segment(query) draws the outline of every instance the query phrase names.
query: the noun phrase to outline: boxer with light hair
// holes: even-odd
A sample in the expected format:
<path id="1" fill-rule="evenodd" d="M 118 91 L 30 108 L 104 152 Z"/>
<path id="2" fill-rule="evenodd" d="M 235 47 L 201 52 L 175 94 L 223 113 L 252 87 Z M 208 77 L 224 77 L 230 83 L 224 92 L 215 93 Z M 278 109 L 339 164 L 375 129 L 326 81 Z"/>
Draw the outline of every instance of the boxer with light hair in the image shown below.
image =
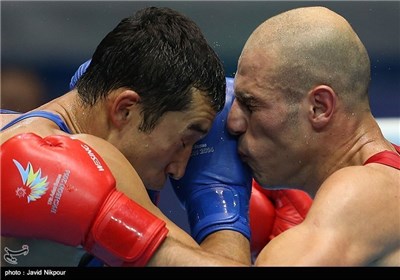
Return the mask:
<path id="1" fill-rule="evenodd" d="M 238 150 L 242 158 L 250 167 L 255 180 L 265 190 L 275 190 L 285 187 L 304 190 L 313 197 L 313 202 L 304 221 L 273 238 L 262 250 L 254 265 L 262 266 L 400 266 L 400 147 L 386 140 L 370 109 L 368 94 L 370 78 L 370 61 L 366 48 L 348 22 L 340 15 L 324 7 L 305 7 L 291 10 L 270 18 L 256 28 L 247 41 L 241 53 L 235 78 L 235 99 L 228 117 L 228 127 L 230 132 L 238 136 Z"/>

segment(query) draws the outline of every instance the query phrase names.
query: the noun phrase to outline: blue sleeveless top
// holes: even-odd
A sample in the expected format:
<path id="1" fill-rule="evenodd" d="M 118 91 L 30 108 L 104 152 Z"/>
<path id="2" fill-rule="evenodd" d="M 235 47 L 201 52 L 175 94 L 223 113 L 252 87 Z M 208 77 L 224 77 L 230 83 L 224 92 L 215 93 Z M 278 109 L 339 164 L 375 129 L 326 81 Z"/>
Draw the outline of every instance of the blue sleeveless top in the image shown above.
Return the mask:
<path id="1" fill-rule="evenodd" d="M 0 129 L 0 131 L 2 131 L 8 128 L 22 120 L 32 117 L 41 117 L 46 118 L 52 121 L 58 125 L 61 130 L 69 134 L 73 134 L 72 133 L 60 116 L 50 112 L 44 111 L 33 111 L 21 115 Z M 0 109 L 0 114 L 18 114 L 20 113 L 16 112 L 8 110 Z"/>

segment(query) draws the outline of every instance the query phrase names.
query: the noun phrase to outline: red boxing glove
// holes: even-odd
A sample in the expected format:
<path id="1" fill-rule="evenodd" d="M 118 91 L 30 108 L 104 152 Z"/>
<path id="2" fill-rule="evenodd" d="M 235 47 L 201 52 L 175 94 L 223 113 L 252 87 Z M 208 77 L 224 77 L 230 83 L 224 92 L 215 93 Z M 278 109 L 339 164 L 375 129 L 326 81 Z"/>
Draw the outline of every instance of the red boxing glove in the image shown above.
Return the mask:
<path id="1" fill-rule="evenodd" d="M 252 238 L 251 241 L 251 245 L 252 255 L 255 256 L 268 244 L 268 242 L 281 233 L 292 227 L 301 223 L 305 218 L 312 203 L 311 197 L 303 191 L 291 189 L 273 190 L 268 190 L 264 189 L 253 180 L 252 193 L 250 201 L 250 222 Z"/>
<path id="2" fill-rule="evenodd" d="M 82 245 L 86 250 L 111 266 L 144 266 L 165 238 L 168 231 L 164 222 L 117 190 L 115 179 L 106 164 L 96 152 L 82 141 L 66 136 L 51 136 L 44 138 L 31 133 L 17 135 L 1 145 L 1 189 L 2 195 L 1 234 L 5 236 L 39 238 L 50 240 L 72 246 Z"/>
<path id="3" fill-rule="evenodd" d="M 273 229 L 276 214 L 275 213 L 275 208 L 271 201 L 263 193 L 260 186 L 255 186 L 253 182 L 252 190 L 250 200 L 249 209 L 251 236 L 250 240 L 252 257 L 255 258 L 269 241 L 270 241 L 269 237 Z"/>

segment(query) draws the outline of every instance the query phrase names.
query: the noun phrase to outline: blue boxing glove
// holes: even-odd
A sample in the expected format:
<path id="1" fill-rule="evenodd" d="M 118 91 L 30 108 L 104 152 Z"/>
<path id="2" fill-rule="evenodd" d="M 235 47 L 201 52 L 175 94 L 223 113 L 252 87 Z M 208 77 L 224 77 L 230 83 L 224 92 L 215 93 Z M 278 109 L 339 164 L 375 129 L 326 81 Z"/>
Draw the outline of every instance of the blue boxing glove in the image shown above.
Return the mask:
<path id="1" fill-rule="evenodd" d="M 227 77 L 226 102 L 224 108 L 216 117 L 209 133 L 206 137 L 194 145 L 184 176 L 178 180 L 171 179 L 171 183 L 176 194 L 187 212 L 192 236 L 198 243 L 202 242 L 207 235 L 220 230 L 233 230 L 241 233 L 250 240 L 249 211 L 249 202 L 251 191 L 252 178 L 249 168 L 240 159 L 237 150 L 237 139 L 229 133 L 226 127 L 228 114 L 234 100 L 233 79 Z"/>
<path id="2" fill-rule="evenodd" d="M 71 90 L 75 88 L 77 83 L 79 79 L 86 71 L 91 62 L 91 59 L 88 60 L 79 66 L 79 67 L 71 78 L 69 86 L 70 91 Z"/>

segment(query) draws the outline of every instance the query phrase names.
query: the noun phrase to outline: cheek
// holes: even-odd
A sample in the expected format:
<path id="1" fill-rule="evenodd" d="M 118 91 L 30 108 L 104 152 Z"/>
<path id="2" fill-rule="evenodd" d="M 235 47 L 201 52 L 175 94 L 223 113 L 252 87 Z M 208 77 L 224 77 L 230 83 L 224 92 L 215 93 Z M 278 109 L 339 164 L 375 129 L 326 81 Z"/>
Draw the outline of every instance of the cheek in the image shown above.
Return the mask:
<path id="1" fill-rule="evenodd" d="M 293 129 L 287 119 L 282 118 L 274 114 L 261 114 L 258 116 L 254 115 L 249 123 L 251 128 L 250 130 L 251 132 L 248 136 L 248 145 L 252 152 L 257 154 L 261 157 L 266 156 L 277 153 L 281 153 L 285 151 L 290 143 L 293 133 Z"/>
<path id="2" fill-rule="evenodd" d="M 146 149 L 145 153 L 147 153 L 143 156 L 145 156 L 152 159 L 150 160 L 156 161 L 152 164 L 157 165 L 164 165 L 171 161 L 174 155 L 178 153 L 179 149 L 180 146 L 167 140 L 162 141 L 160 137 L 160 141 L 157 141 L 157 143 L 151 143 L 153 144 L 147 146 Z"/>
<path id="3" fill-rule="evenodd" d="M 281 119 L 272 114 L 253 114 L 250 119 L 249 123 L 254 135 L 258 138 L 272 138 L 276 137 L 277 133 L 278 135 L 283 128 L 284 130 L 284 124 L 283 124 Z"/>

